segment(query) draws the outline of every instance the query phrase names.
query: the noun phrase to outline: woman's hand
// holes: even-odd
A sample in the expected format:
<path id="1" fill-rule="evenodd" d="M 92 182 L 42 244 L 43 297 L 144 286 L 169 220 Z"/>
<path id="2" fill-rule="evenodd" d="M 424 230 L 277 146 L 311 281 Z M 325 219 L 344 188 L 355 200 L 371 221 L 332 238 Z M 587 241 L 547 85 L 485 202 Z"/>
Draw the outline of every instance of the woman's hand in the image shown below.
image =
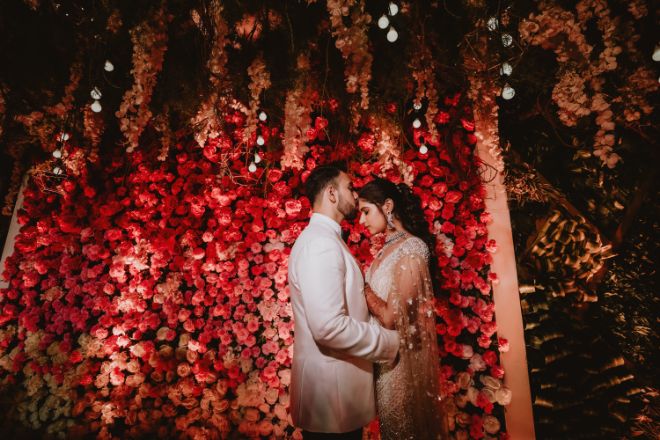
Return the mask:
<path id="1" fill-rule="evenodd" d="M 367 304 L 369 310 L 372 315 L 377 315 L 376 311 L 378 306 L 377 299 L 377 295 L 373 291 L 369 284 L 365 284 L 364 291 Z"/>
<path id="2" fill-rule="evenodd" d="M 389 311 L 387 302 L 378 297 L 369 285 L 365 284 L 364 290 L 367 306 L 371 314 L 377 318 L 383 327 L 390 329 L 394 329 L 394 320 L 392 315 Z"/>

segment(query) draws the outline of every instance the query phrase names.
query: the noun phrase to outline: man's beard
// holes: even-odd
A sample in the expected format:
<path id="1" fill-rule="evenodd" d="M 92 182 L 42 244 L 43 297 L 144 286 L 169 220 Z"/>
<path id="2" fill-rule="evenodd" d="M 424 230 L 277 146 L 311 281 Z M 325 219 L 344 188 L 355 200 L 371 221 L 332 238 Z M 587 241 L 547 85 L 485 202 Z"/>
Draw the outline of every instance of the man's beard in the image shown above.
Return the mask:
<path id="1" fill-rule="evenodd" d="M 338 211 L 343 215 L 345 220 L 354 220 L 357 216 L 358 210 L 356 204 L 351 205 L 349 202 L 340 197 L 338 207 Z"/>

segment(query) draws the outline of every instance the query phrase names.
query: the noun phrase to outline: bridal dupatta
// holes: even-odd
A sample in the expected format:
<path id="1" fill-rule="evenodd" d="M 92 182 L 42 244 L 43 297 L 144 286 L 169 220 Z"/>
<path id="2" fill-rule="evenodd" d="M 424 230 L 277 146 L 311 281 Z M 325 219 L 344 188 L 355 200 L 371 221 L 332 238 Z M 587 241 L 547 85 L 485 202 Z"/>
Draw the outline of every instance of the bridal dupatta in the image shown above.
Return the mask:
<path id="1" fill-rule="evenodd" d="M 392 368 L 380 367 L 377 383 L 377 393 L 382 439 L 448 439 L 446 417 L 440 406 L 439 369 L 439 360 L 435 322 L 434 297 L 428 264 L 429 252 L 425 243 L 417 237 L 410 237 L 382 261 L 370 277 L 370 284 L 379 297 L 389 302 L 395 312 L 395 327 L 401 338 L 398 364 Z"/>

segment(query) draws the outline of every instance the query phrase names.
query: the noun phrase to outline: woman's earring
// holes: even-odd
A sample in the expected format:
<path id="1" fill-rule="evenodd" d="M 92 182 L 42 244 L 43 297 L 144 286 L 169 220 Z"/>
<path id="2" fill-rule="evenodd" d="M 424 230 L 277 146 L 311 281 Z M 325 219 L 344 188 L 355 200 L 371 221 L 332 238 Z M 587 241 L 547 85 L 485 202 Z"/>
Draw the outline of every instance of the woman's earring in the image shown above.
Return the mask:
<path id="1" fill-rule="evenodd" d="M 394 225 L 392 212 L 388 212 L 386 216 L 387 224 L 388 229 L 395 229 L 395 225 Z"/>

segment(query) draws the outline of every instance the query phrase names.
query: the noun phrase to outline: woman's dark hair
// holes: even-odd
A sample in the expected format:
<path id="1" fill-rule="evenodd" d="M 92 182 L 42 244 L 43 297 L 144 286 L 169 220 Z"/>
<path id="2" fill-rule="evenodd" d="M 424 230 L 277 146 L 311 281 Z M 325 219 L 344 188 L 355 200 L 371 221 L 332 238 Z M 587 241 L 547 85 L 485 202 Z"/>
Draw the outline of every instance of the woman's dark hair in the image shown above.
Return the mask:
<path id="1" fill-rule="evenodd" d="M 388 180 L 377 177 L 365 185 L 358 191 L 359 197 L 378 206 L 380 210 L 387 199 L 391 199 L 394 204 L 392 214 L 400 220 L 404 229 L 423 240 L 427 245 L 430 251 L 429 266 L 434 292 L 438 295 L 440 285 L 438 263 L 436 252 L 436 237 L 430 232 L 429 225 L 424 216 L 420 198 L 404 183 L 396 184 Z"/>

